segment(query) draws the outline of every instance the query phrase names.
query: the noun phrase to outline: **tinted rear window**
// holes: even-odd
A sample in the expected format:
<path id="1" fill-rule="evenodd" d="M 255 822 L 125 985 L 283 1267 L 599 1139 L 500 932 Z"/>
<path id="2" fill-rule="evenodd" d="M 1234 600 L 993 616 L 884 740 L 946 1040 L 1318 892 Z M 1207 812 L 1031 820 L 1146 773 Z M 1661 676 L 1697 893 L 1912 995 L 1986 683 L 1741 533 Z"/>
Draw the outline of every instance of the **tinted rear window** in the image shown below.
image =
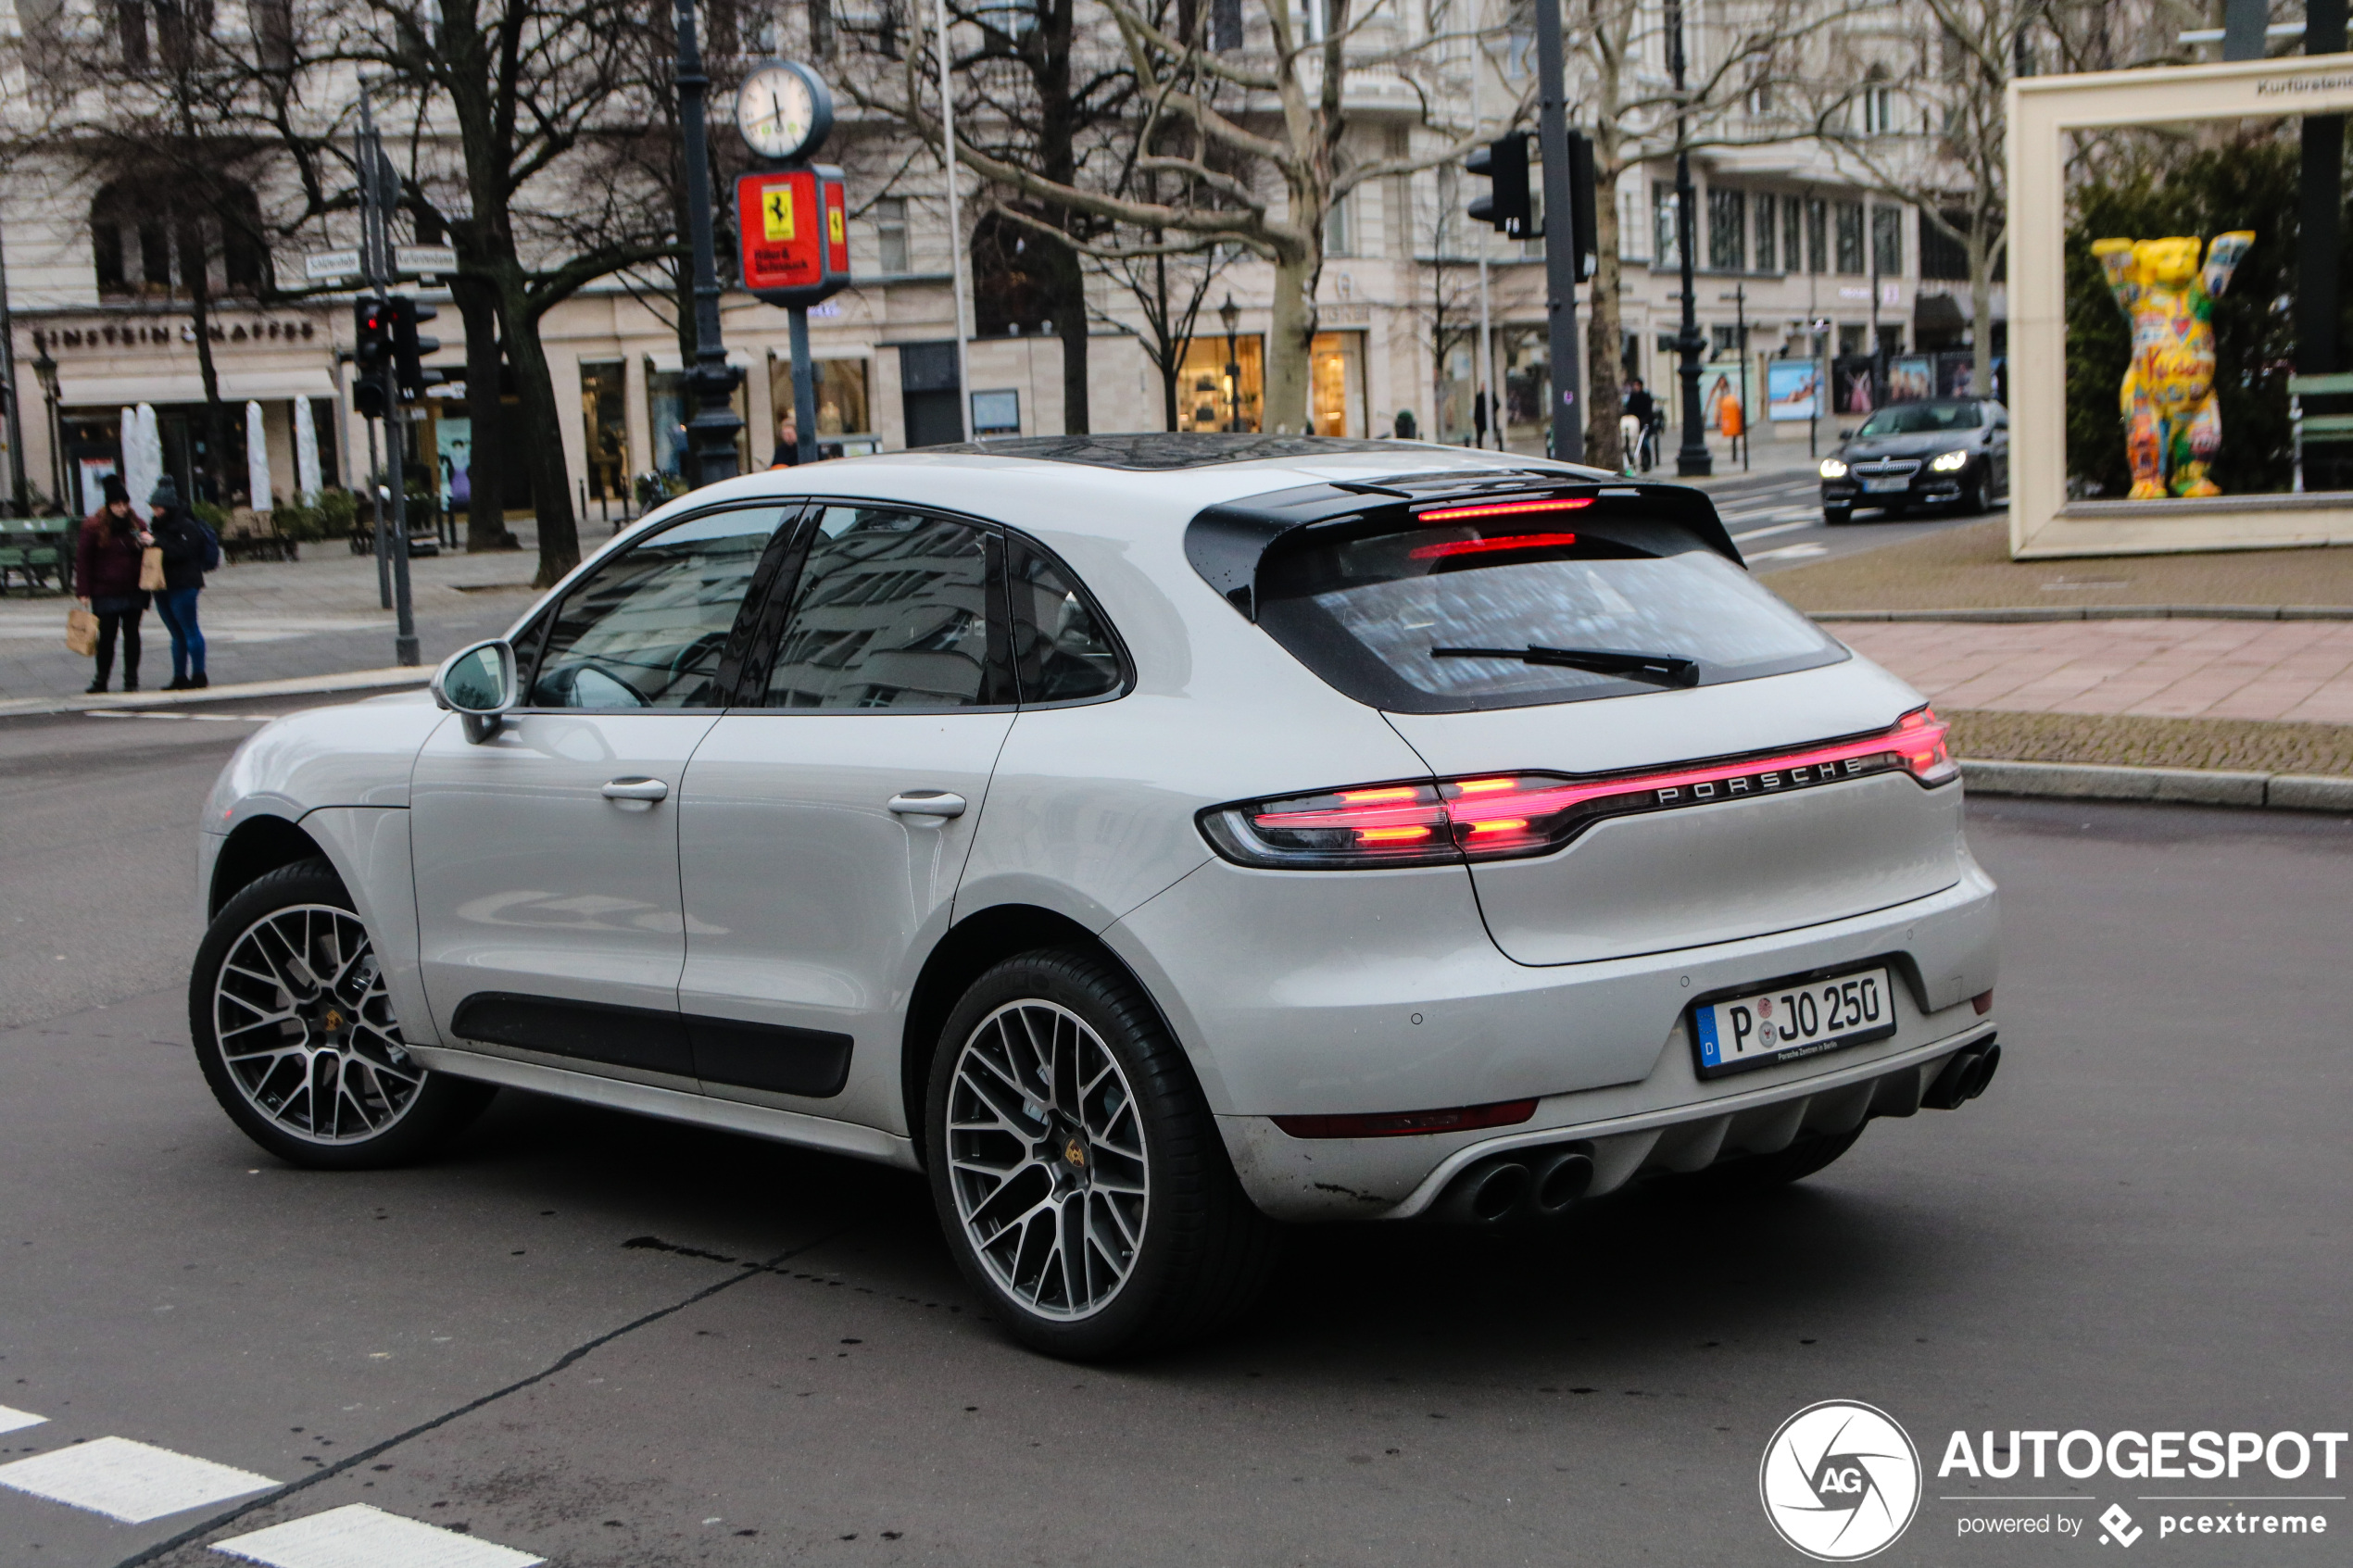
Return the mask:
<path id="1" fill-rule="evenodd" d="M 1825 665 L 1848 657 L 1842 646 L 1753 582 L 1742 569 L 1675 531 L 1617 521 L 1597 529 L 1567 513 L 1510 527 L 1470 522 L 1349 532 L 1278 546 L 1261 563 L 1258 581 L 1259 621 L 1293 655 L 1342 693 L 1378 708 L 1420 713 L 1471 710 L 1612 697 L 1661 689 L 1652 681 L 1511 659 L 1437 654 L 1441 648 L 1597 650 L 1691 660 L 1699 684 L 1723 684 Z"/>

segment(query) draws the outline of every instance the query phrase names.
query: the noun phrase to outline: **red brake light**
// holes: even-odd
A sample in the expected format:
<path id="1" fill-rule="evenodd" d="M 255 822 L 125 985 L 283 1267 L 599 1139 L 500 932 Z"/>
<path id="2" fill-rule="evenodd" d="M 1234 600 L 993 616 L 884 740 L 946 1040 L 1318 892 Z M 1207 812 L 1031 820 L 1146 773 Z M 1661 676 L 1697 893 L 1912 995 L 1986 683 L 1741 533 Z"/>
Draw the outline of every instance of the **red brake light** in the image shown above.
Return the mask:
<path id="1" fill-rule="evenodd" d="M 1510 550 L 1574 546 L 1578 537 L 1574 533 L 1535 533 L 1484 538 L 1440 542 L 1413 547 L 1409 553 L 1412 558 L 1420 559 Z"/>
<path id="2" fill-rule="evenodd" d="M 1571 510 L 1586 508 L 1592 504 L 1592 497 L 1520 501 L 1452 507 L 1419 512 L 1415 516 L 1417 522 L 1453 521 L 1491 517 Z"/>
<path id="3" fill-rule="evenodd" d="M 1946 745 L 1948 727 L 1923 707 L 1879 734 L 1778 755 L 1693 765 L 1640 774 L 1582 779 L 1536 772 L 1362 786 L 1211 809 L 1199 818 L 1204 834 L 1224 857 L 1239 864 L 1273 869 L 1358 869 L 1448 864 L 1547 853 L 1559 848 L 1603 817 L 1749 798 L 1900 770 L 1930 788 L 1951 781 L 1958 773 Z"/>

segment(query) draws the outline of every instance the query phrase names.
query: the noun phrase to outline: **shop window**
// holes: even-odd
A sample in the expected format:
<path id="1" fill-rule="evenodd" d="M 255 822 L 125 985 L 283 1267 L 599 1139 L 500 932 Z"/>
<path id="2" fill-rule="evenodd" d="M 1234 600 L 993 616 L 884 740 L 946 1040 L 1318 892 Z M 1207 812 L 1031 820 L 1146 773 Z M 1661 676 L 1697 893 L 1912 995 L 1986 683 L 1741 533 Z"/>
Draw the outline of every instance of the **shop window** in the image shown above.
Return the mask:
<path id="1" fill-rule="evenodd" d="M 1366 435 L 1364 349 L 1365 334 L 1359 331 L 1318 333 L 1311 344 L 1311 417 L 1316 435 L 1359 437 Z"/>
<path id="2" fill-rule="evenodd" d="M 582 361 L 579 370 L 589 498 L 608 502 L 624 502 L 630 497 L 632 474 L 625 416 L 625 363 L 622 361 Z"/>
<path id="3" fill-rule="evenodd" d="M 821 440 L 871 434 L 873 427 L 869 410 L 868 365 L 864 358 L 816 360 L 814 367 L 814 398 L 816 409 L 816 434 Z M 795 408 L 791 361 L 772 357 L 769 370 L 772 408 L 779 419 Z"/>
<path id="4" fill-rule="evenodd" d="M 1051 335 L 1058 287 L 1057 268 L 1044 252 L 1041 237 L 1026 226 L 998 215 L 989 215 L 976 224 L 970 250 L 975 335 L 978 337 Z"/>
<path id="5" fill-rule="evenodd" d="M 648 360 L 646 374 L 649 429 L 654 471 L 665 483 L 681 486 L 673 494 L 693 486 L 694 479 L 687 471 L 687 422 L 698 410 L 686 395 L 681 371 L 655 370 Z M 749 467 L 749 438 L 746 386 L 739 380 L 733 397 L 734 411 L 739 422 L 736 437 L 739 470 Z"/>
<path id="6" fill-rule="evenodd" d="M 1233 358 L 1227 359 L 1228 340 L 1222 335 L 1197 337 L 1188 343 L 1178 375 L 1177 429 L 1182 432 L 1260 431 L 1263 402 L 1263 341 L 1257 333 L 1233 338 Z"/>
<path id="7" fill-rule="evenodd" d="M 1021 433 L 1018 389 L 974 391 L 971 395 L 971 430 L 976 438 L 994 436 L 1015 436 Z"/>

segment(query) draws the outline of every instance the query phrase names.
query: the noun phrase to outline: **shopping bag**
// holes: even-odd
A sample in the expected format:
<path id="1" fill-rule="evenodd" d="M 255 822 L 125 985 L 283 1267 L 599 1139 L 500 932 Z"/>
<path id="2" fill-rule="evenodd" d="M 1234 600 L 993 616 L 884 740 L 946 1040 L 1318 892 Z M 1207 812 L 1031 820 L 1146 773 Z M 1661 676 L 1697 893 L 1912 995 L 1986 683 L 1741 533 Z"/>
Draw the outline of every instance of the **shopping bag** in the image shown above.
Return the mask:
<path id="1" fill-rule="evenodd" d="M 69 610 L 66 645 L 69 652 L 82 657 L 90 657 L 94 654 L 98 640 L 99 620 L 92 611 L 78 605 Z"/>
<path id="2" fill-rule="evenodd" d="M 161 592 L 167 588 L 163 553 L 158 546 L 148 546 L 143 552 L 139 581 L 139 589 L 148 592 Z"/>

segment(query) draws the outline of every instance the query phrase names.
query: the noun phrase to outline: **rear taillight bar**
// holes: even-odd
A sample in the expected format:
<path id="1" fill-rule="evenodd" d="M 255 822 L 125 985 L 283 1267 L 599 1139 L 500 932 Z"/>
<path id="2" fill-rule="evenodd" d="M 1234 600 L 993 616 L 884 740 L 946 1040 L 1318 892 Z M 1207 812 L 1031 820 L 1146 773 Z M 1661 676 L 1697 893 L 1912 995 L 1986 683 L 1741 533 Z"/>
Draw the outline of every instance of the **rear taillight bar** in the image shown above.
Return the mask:
<path id="1" fill-rule="evenodd" d="M 1370 869 L 1518 858 L 1553 852 L 1604 817 L 1729 802 L 1901 770 L 1925 787 L 1938 787 L 1958 776 L 1947 746 L 1948 726 L 1922 707 L 1882 733 L 1791 752 L 1727 759 L 1636 774 L 1588 779 L 1529 772 L 1371 784 L 1212 808 L 1198 819 L 1205 836 L 1223 857 L 1239 864 L 1273 869 Z"/>

